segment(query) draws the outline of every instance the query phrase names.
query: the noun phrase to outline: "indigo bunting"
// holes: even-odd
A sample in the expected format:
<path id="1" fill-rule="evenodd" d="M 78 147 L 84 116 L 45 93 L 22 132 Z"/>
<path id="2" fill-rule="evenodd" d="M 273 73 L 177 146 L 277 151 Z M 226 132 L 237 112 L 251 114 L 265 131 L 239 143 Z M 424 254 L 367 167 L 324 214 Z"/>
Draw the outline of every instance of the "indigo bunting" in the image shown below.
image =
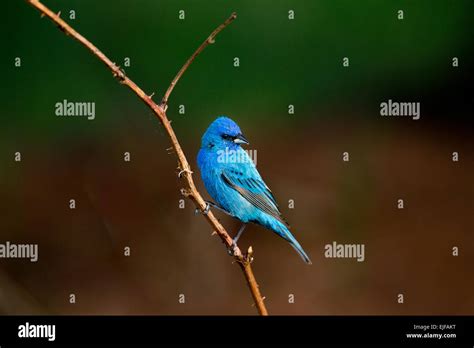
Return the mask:
<path id="1" fill-rule="evenodd" d="M 249 143 L 236 123 L 229 118 L 220 116 L 208 128 L 202 137 L 201 148 L 197 157 L 197 161 L 205 187 L 215 203 L 208 202 L 205 214 L 211 205 L 239 220 L 244 223 L 233 240 L 235 244 L 248 223 L 253 223 L 261 225 L 275 232 L 281 237 L 290 243 L 301 256 L 306 263 L 311 264 L 311 261 L 301 246 L 291 233 L 286 222 L 282 217 L 275 199 L 272 193 L 261 177 L 249 155 L 240 145 Z"/>

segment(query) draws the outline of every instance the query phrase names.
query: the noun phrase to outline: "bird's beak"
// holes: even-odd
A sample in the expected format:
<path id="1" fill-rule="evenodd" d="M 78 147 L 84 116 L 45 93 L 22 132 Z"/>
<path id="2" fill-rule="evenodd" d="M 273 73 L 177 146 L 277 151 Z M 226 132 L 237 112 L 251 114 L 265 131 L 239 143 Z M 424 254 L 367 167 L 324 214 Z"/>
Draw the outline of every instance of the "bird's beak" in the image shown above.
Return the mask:
<path id="1" fill-rule="evenodd" d="M 248 146 L 249 142 L 248 140 L 247 140 L 243 134 L 240 134 L 236 136 L 234 140 L 234 143 L 239 144 L 247 144 Z"/>

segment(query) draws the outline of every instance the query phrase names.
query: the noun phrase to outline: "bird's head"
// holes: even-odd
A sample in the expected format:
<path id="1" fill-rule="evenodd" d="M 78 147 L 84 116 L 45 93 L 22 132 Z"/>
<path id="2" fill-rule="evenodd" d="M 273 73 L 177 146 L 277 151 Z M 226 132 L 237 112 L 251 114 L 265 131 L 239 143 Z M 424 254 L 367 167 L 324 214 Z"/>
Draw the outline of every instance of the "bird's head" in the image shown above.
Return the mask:
<path id="1" fill-rule="evenodd" d="M 202 138 L 202 148 L 215 148 L 219 149 L 228 148 L 233 148 L 241 145 L 242 144 L 249 144 L 248 140 L 244 137 L 238 125 L 234 121 L 227 117 L 222 116 L 213 121 L 204 134 Z"/>

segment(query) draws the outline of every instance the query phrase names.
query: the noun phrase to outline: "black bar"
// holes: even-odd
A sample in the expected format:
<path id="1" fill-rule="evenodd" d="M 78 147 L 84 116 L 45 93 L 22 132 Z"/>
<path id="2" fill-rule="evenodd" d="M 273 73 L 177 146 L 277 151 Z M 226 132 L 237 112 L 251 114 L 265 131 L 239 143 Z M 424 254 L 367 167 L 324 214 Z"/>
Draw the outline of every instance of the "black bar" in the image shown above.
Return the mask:
<path id="1" fill-rule="evenodd" d="M 292 316 L 276 316 L 264 317 L 242 316 L 238 317 L 232 316 L 223 317 L 211 316 L 56 316 L 0 316 L 0 346 L 3 348 L 18 344 L 22 345 L 95 344 L 117 344 L 126 345 L 171 343 L 206 344 L 214 343 L 224 345 L 230 343 L 244 346 L 249 343 L 264 344 L 272 343 L 295 344 L 307 343 L 316 344 L 395 344 L 426 345 L 431 346 L 440 344 L 450 346 L 457 345 L 474 346 L 474 316 Z M 27 323 L 37 325 L 55 325 L 55 340 L 49 342 L 47 338 L 19 338 L 19 327 Z M 422 337 L 410 338 L 408 334 L 421 334 Z M 439 334 L 452 336 L 439 338 L 432 336 Z"/>

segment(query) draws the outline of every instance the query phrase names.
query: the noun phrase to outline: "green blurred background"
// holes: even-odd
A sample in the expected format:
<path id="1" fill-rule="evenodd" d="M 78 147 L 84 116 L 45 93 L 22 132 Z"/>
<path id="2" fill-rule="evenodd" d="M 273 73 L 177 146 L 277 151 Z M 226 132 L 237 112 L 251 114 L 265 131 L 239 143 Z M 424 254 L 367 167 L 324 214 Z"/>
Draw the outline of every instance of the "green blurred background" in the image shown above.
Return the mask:
<path id="1" fill-rule="evenodd" d="M 239 16 L 189 68 L 171 96 L 168 115 L 194 169 L 202 133 L 217 115 L 227 114 L 239 124 L 258 153 L 258 168 L 275 194 L 298 239 L 314 261 L 312 267 L 304 265 L 289 245 L 268 231 L 253 225 L 239 243 L 244 250 L 251 244 L 255 251 L 255 272 L 272 314 L 474 314 L 473 256 L 474 194 L 472 66 L 474 1 L 233 1 L 49 1 L 44 2 L 124 69 L 128 76 L 158 101 L 177 71 L 208 34 L 235 10 Z M 0 185 L 1 203 L 0 242 L 39 243 L 39 262 L 0 259 L 0 313 L 119 314 L 254 314 L 250 296 L 238 268 L 202 218 L 194 215 L 191 202 L 179 209 L 181 182 L 175 177 L 176 159 L 166 151 L 170 144 L 154 115 L 127 89 L 119 85 L 106 68 L 81 45 L 67 37 L 24 1 L 8 1 L 1 25 L 3 89 L 0 96 L 3 108 L 0 132 Z M 324 258 L 325 243 L 365 243 L 366 262 Z M 421 102 L 421 119 L 380 117 L 380 103 L 388 100 Z M 64 100 L 96 103 L 96 119 L 55 116 L 55 104 Z M 218 216 L 231 231 L 238 230 L 238 223 L 222 215 Z M 460 162 L 451 162 L 452 151 L 460 152 Z M 396 200 L 405 199 L 405 210 L 397 210 Z M 71 197 L 78 201 L 75 211 L 68 208 Z M 350 152 L 350 162 L 342 162 L 342 152 Z M 452 246 L 459 246 L 460 256 L 452 257 Z M 405 304 L 396 303 L 399 292 L 405 295 Z M 122 161 L 125 151 L 131 152 L 131 162 Z M 131 257 L 122 255 L 125 246 L 131 246 Z M 17 150 L 22 153 L 22 162 L 13 161 Z M 350 67 L 342 67 L 343 56 L 350 59 Z M 187 296 L 185 305 L 178 302 L 179 293 Z M 76 294 L 76 304 L 69 304 L 70 293 Z M 295 294 L 295 304 L 288 303 L 288 294 Z M 453 57 L 459 58 L 459 67 L 452 67 Z M 399 21 L 397 10 L 404 10 L 404 19 Z M 179 10 L 185 10 L 185 20 L 179 20 Z M 15 57 L 21 57 L 21 67 L 15 67 Z M 288 200 L 295 200 L 295 209 L 288 208 Z M 288 114 L 289 104 L 294 105 L 295 114 Z M 178 113 L 179 105 L 185 105 L 185 114 Z M 124 66 L 124 58 L 130 58 L 131 67 Z M 240 67 L 234 67 L 234 58 L 239 57 Z M 294 20 L 287 18 L 290 10 L 294 11 Z M 197 169 L 195 179 L 202 189 Z"/>

